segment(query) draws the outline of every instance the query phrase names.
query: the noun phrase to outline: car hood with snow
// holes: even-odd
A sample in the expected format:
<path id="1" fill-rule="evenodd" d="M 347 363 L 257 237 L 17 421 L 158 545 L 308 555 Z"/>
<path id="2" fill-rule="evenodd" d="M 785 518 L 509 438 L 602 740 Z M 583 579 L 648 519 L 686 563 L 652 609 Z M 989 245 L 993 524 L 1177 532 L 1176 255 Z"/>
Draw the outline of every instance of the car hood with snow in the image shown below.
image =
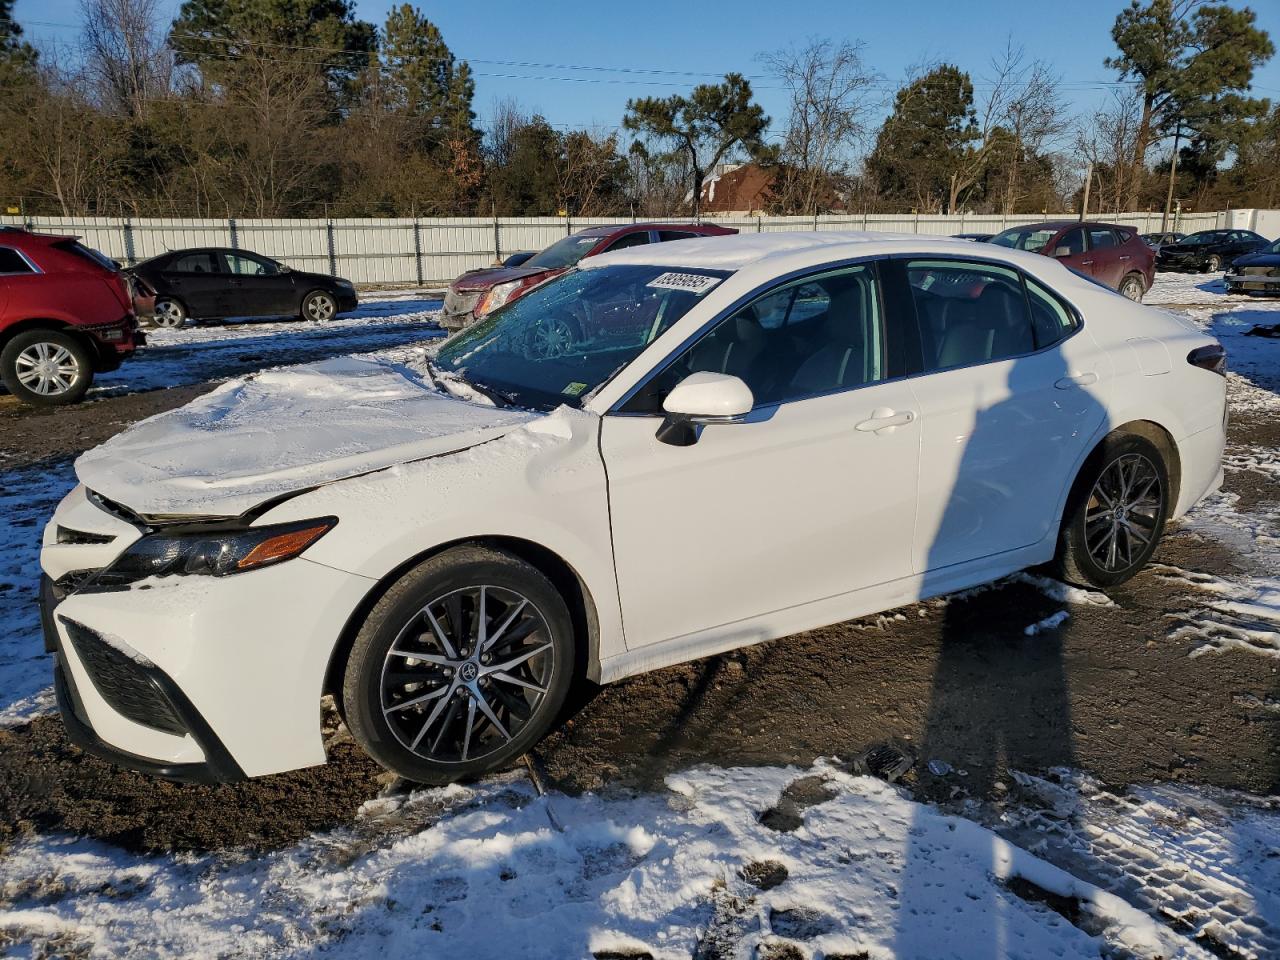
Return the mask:
<path id="1" fill-rule="evenodd" d="M 284 495 L 395 465 L 458 451 L 499 436 L 541 414 L 461 400 L 432 388 L 413 369 L 357 359 L 339 359 L 275 370 L 228 383 L 185 406 L 138 423 L 77 459 L 76 477 L 91 490 L 147 518 L 232 517 Z"/>

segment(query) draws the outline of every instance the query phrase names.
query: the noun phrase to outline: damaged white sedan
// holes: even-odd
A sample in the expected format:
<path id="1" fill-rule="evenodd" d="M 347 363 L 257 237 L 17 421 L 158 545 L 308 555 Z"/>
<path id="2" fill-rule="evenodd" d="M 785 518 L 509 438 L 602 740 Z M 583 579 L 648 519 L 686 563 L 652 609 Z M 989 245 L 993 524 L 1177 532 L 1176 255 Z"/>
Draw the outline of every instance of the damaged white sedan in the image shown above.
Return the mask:
<path id="1" fill-rule="evenodd" d="M 44 532 L 42 600 L 60 707 L 72 739 L 88 751 L 161 776 L 218 782 L 323 763 L 320 699 L 331 693 L 356 740 L 381 764 L 411 780 L 441 783 L 505 765 L 533 746 L 554 722 L 573 683 L 602 682 L 901 605 L 1050 561 L 1066 579 L 1103 587 L 1128 579 L 1152 556 L 1164 526 L 1220 484 L 1226 399 L 1221 346 L 1178 318 L 1128 301 L 1041 256 L 954 241 L 866 234 L 774 234 L 677 241 L 598 257 L 496 312 L 413 369 L 350 359 L 275 371 L 224 386 L 186 407 L 138 424 L 77 461 L 78 480 Z"/>

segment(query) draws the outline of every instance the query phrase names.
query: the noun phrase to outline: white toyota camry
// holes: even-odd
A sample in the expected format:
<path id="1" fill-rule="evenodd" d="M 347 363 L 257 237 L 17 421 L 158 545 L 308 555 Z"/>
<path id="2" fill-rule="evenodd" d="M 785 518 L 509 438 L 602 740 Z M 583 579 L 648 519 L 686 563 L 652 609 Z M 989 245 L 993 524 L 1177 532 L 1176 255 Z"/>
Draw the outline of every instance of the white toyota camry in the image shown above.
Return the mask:
<path id="1" fill-rule="evenodd" d="M 1104 588 L 1129 578 L 1152 556 L 1164 526 L 1220 484 L 1225 427 L 1224 353 L 1218 343 L 1181 319 L 1128 301 L 1046 258 L 1001 248 L 920 237 L 796 233 L 700 239 L 640 247 L 586 261 L 447 342 L 430 361 L 400 366 L 348 359 L 273 371 L 225 385 L 190 405 L 136 425 L 77 461 L 79 483 L 44 531 L 42 600 L 60 707 L 71 738 L 88 751 L 167 777 L 218 781 L 323 763 L 320 700 L 332 693 L 355 739 L 382 765 L 414 781 L 441 782 L 503 766 L 533 746 L 556 719 L 572 683 L 603 682 L 909 603 L 1051 561 L 1063 578 Z"/>

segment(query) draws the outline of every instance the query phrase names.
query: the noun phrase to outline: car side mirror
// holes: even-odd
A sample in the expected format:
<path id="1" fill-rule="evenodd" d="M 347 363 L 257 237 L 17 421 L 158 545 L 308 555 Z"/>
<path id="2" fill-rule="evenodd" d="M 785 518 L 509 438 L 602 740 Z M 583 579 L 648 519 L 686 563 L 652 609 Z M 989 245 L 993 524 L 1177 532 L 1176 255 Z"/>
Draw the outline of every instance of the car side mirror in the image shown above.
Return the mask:
<path id="1" fill-rule="evenodd" d="M 1054 249 L 1050 255 L 1055 258 L 1064 258 L 1072 255 L 1072 251 L 1068 248 L 1059 246 Z"/>
<path id="2" fill-rule="evenodd" d="M 662 406 L 666 415 L 656 435 L 658 440 L 672 445 L 687 446 L 697 442 L 700 425 L 741 422 L 754 406 L 754 397 L 746 383 L 736 376 L 704 371 L 689 374 L 668 394 Z"/>

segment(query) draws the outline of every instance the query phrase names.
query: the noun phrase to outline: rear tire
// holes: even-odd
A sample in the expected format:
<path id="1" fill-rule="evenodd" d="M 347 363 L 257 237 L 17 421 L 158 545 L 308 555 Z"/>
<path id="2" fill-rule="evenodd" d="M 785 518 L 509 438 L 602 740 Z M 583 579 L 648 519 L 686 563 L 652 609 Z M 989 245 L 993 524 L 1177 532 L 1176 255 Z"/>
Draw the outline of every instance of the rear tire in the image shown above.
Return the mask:
<path id="1" fill-rule="evenodd" d="M 14 336 L 0 352 L 0 378 L 11 394 L 21 401 L 36 406 L 71 405 L 83 398 L 93 380 L 94 370 L 92 354 L 83 341 L 67 333 L 51 330 L 30 330 Z"/>
<path id="2" fill-rule="evenodd" d="M 1170 509 L 1170 485 L 1167 467 L 1159 450 L 1149 440 L 1132 434 L 1114 433 L 1105 438 L 1083 466 L 1067 504 L 1054 563 L 1056 573 L 1065 581 L 1088 587 L 1110 587 L 1129 580 L 1148 562 L 1158 546 Z"/>
<path id="3" fill-rule="evenodd" d="M 154 309 L 154 313 L 149 322 L 154 326 L 168 328 L 180 327 L 186 323 L 188 316 L 185 306 L 176 298 L 157 298 Z"/>
<path id="4" fill-rule="evenodd" d="M 373 607 L 355 639 L 345 671 L 342 694 L 343 713 L 354 738 L 377 763 L 409 781 L 442 784 L 500 769 L 528 751 L 545 735 L 561 711 L 575 670 L 575 648 L 571 616 L 562 597 L 544 574 L 510 554 L 486 547 L 462 545 L 432 557 L 406 573 Z M 483 623 L 489 646 L 481 643 L 479 625 Z"/>
<path id="5" fill-rule="evenodd" d="M 1141 302 L 1146 290 L 1145 283 L 1141 275 L 1136 273 L 1131 273 L 1123 279 L 1118 291 L 1121 295 L 1134 302 Z"/>

